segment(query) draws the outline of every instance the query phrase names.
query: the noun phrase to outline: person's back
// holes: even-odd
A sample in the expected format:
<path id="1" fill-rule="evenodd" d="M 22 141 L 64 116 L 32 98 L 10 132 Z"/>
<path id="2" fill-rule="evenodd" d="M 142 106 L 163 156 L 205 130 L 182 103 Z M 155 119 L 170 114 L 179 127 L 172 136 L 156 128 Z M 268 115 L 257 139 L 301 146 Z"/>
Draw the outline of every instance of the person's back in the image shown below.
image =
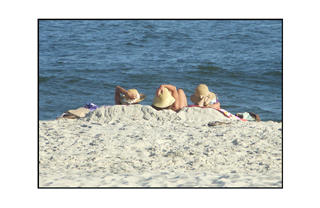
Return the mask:
<path id="1" fill-rule="evenodd" d="M 155 98 L 154 96 L 152 107 L 156 109 L 157 110 L 172 109 L 170 110 L 178 111 L 182 108 L 187 106 L 187 99 L 185 94 L 183 90 L 179 89 L 177 90 L 175 86 L 171 85 L 162 85 L 156 90 L 155 94 Z"/>

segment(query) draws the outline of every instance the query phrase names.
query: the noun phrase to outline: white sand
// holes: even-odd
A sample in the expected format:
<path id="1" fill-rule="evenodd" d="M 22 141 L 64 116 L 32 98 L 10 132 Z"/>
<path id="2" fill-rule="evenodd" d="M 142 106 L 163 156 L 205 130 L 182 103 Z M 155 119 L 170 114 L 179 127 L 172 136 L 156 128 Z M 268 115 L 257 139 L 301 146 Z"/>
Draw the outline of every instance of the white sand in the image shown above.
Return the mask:
<path id="1" fill-rule="evenodd" d="M 107 108 L 100 108 L 87 114 L 85 118 L 74 120 L 63 119 L 48 121 L 39 121 L 39 187 L 46 187 L 282 187 L 282 123 L 272 122 L 249 122 L 239 121 L 234 117 L 228 118 L 221 113 L 213 109 L 194 108 L 184 108 L 178 113 L 171 111 L 157 111 L 149 106 L 135 105 L 133 106 L 115 106 Z M 229 125 L 213 126 L 206 125 L 211 121 L 233 122 Z"/>

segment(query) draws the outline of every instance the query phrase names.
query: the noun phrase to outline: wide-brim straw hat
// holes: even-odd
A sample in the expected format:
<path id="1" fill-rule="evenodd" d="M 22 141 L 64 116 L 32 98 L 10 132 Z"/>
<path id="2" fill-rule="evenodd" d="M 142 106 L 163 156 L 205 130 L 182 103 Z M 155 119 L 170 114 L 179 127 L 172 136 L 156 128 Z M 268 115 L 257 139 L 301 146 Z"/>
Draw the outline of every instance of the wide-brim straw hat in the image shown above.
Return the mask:
<path id="1" fill-rule="evenodd" d="M 160 108 L 166 108 L 172 105 L 175 101 L 175 100 L 167 88 L 164 88 L 163 93 L 160 93 L 159 96 L 155 96 L 153 100 L 153 106 Z"/>
<path id="2" fill-rule="evenodd" d="M 147 96 L 143 94 L 138 92 L 136 89 L 129 89 L 128 92 L 135 94 L 139 94 L 139 98 L 137 99 L 133 102 L 132 103 L 132 104 L 137 103 L 143 101 L 146 97 Z M 127 96 L 123 95 L 122 96 L 120 102 L 123 104 L 129 104 L 128 100 L 130 100 Z"/>
<path id="3" fill-rule="evenodd" d="M 194 103 L 198 103 L 202 98 L 207 96 L 209 99 L 210 100 L 214 99 L 216 97 L 215 93 L 210 92 L 208 88 L 205 84 L 199 84 L 195 90 L 195 92 L 192 96 L 191 94 L 190 100 Z"/>
<path id="4" fill-rule="evenodd" d="M 90 112 L 90 110 L 82 107 L 74 110 L 69 110 L 64 114 L 69 115 L 70 115 L 78 117 L 85 117 L 86 114 Z"/>

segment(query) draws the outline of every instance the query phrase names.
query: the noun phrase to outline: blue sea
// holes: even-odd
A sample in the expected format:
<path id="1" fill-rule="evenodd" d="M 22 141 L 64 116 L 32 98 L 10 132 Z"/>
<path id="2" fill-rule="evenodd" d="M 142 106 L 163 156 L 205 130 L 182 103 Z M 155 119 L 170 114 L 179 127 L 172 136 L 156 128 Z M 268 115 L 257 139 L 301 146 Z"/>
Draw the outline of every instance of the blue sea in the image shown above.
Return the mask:
<path id="1" fill-rule="evenodd" d="M 198 84 L 206 84 L 211 92 L 218 94 L 221 107 L 233 114 L 245 112 L 253 112 L 258 114 L 262 121 L 282 121 L 283 82 L 282 37 L 282 20 L 50 20 L 38 19 L 39 49 L 39 77 L 38 81 L 39 91 L 39 120 L 53 120 L 67 110 L 82 107 L 89 102 L 99 105 L 114 105 L 114 93 L 117 85 L 127 89 L 134 88 L 147 96 L 141 105 L 151 105 L 156 89 L 162 84 L 171 84 L 185 91 L 187 98 L 188 104 L 193 104 L 190 99 Z"/>

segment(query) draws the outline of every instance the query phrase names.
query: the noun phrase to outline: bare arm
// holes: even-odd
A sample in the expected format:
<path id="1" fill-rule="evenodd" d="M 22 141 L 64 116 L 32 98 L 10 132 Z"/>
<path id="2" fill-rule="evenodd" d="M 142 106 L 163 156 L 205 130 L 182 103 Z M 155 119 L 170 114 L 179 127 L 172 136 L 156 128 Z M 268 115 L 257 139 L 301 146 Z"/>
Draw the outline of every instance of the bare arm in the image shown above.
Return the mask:
<path id="1" fill-rule="evenodd" d="M 213 107 L 219 109 L 220 109 L 220 103 L 218 102 L 219 103 L 215 103 L 209 107 Z"/>
<path id="2" fill-rule="evenodd" d="M 134 99 L 138 96 L 134 94 L 129 92 L 123 88 L 119 86 L 117 86 L 115 90 L 115 104 L 123 104 L 120 102 L 121 98 L 121 94 L 122 94 L 130 98 L 130 99 Z"/>
<path id="3" fill-rule="evenodd" d="M 156 96 L 159 96 L 161 92 L 162 94 L 165 87 L 166 88 L 171 92 L 173 97 L 175 100 L 175 102 L 174 102 L 172 110 L 176 111 L 179 110 L 179 95 L 177 90 L 175 86 L 171 85 L 167 85 L 168 84 L 164 85 L 161 85 L 156 91 Z"/>

